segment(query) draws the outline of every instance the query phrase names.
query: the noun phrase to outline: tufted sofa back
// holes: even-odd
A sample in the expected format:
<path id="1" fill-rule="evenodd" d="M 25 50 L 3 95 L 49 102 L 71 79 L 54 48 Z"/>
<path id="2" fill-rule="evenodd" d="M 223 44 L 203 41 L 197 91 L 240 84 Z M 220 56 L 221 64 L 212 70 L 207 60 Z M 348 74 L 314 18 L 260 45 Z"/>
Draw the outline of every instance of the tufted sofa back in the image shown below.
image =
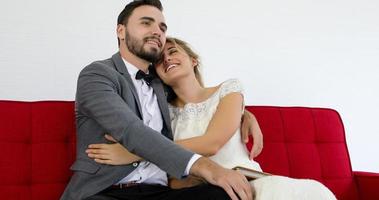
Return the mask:
<path id="1" fill-rule="evenodd" d="M 2 151 L 0 161 L 0 189 L 1 199 L 8 200 L 53 200 L 58 199 L 65 187 L 71 175 L 69 168 L 73 162 L 75 157 L 75 137 L 74 114 L 74 102 L 52 102 L 48 101 L 42 102 L 24 102 L 0 101 L 0 146 Z"/>

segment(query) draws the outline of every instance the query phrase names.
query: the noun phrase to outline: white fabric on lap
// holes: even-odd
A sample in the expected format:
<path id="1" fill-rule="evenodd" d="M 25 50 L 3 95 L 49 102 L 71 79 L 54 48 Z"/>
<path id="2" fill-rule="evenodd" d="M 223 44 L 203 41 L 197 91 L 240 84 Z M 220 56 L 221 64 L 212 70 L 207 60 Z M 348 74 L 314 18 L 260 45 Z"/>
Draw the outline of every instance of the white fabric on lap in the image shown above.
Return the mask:
<path id="1" fill-rule="evenodd" d="M 336 200 L 336 199 L 332 192 L 318 181 L 307 179 L 295 179 L 282 176 L 267 176 L 250 182 L 255 190 L 255 199 L 258 200 L 321 200 Z"/>

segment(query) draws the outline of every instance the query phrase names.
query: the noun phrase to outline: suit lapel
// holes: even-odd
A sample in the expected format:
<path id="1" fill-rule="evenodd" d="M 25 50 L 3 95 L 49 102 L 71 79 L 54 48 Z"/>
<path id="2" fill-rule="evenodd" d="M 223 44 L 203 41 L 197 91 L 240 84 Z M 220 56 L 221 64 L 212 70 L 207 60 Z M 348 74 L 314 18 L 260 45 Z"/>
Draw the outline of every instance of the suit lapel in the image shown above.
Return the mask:
<path id="1" fill-rule="evenodd" d="M 151 84 L 151 85 L 153 88 L 155 94 L 156 94 L 158 102 L 163 118 L 163 120 L 166 126 L 169 131 L 163 132 L 164 135 L 172 140 L 173 138 L 171 131 L 171 122 L 169 114 L 168 105 L 167 101 L 161 80 L 158 78 L 154 78 Z"/>
<path id="2" fill-rule="evenodd" d="M 112 59 L 115 65 L 117 71 L 121 73 L 124 76 L 128 83 L 128 85 L 131 90 L 134 97 L 134 99 L 137 104 L 138 110 L 142 117 L 142 112 L 140 103 L 138 95 L 136 89 L 128 71 L 123 61 L 119 52 L 112 56 Z"/>
<path id="3" fill-rule="evenodd" d="M 163 131 L 164 135 L 172 140 L 173 138 L 171 130 L 171 122 L 169 114 L 167 101 L 161 80 L 158 78 L 153 79 L 151 85 L 157 97 L 158 103 L 160 109 L 162 114 L 163 120 L 168 130 L 169 131 Z M 135 100 L 137 104 L 138 109 L 142 117 L 142 113 L 141 106 L 137 92 L 133 82 L 119 52 L 112 56 L 112 59 L 115 65 L 117 71 L 123 75 L 129 84 L 128 84 L 133 94 Z M 157 76 L 155 71 L 153 67 L 150 68 L 150 73 L 154 73 L 155 76 Z"/>

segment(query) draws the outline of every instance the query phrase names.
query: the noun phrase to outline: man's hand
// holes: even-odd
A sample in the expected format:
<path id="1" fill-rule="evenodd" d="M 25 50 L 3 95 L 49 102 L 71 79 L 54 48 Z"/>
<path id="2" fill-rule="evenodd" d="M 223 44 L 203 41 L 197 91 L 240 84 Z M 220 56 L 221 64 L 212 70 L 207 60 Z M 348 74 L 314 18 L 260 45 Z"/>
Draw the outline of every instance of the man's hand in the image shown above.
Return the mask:
<path id="1" fill-rule="evenodd" d="M 247 143 L 249 138 L 249 134 L 252 134 L 253 140 L 253 145 L 252 149 L 250 153 L 250 158 L 251 160 L 256 157 L 260 154 L 263 148 L 263 135 L 258 123 L 258 122 L 254 115 L 248 111 L 245 110 L 245 111 L 242 117 L 241 128 L 241 135 L 242 141 L 243 143 Z"/>
<path id="2" fill-rule="evenodd" d="M 245 176 L 236 171 L 224 168 L 215 163 L 209 159 L 204 157 L 201 157 L 193 164 L 190 170 L 190 174 L 196 176 L 204 178 L 209 183 L 223 188 L 232 200 L 239 200 L 237 199 L 245 200 L 249 200 L 253 199 L 252 187 L 247 180 Z"/>

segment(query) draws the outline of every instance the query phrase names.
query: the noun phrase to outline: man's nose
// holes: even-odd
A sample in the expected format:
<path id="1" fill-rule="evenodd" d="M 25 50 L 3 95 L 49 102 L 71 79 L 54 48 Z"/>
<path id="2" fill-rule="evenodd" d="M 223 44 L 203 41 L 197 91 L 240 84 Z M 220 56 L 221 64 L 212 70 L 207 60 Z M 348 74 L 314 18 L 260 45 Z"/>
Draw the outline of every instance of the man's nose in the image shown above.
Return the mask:
<path id="1" fill-rule="evenodd" d="M 164 33 L 159 26 L 154 26 L 153 31 L 152 29 L 152 34 L 159 37 L 159 38 L 163 35 L 161 34 L 165 34 Z"/>

